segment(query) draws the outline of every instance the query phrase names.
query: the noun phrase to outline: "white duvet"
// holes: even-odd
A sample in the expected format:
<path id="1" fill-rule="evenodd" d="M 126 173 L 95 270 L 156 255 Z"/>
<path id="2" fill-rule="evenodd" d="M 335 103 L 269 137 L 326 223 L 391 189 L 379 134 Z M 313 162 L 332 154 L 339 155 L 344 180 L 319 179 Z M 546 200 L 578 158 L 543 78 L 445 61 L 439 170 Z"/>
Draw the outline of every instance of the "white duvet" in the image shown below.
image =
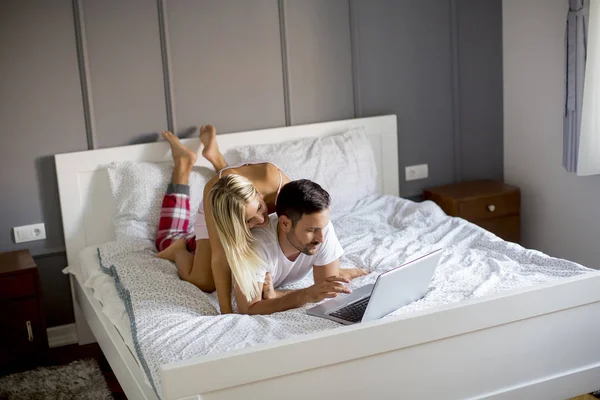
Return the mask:
<path id="1" fill-rule="evenodd" d="M 392 313 L 394 315 L 560 279 L 592 271 L 576 263 L 551 257 L 502 240 L 490 233 L 461 219 L 446 216 L 437 205 L 428 201 L 420 203 L 389 196 L 371 196 L 360 202 L 352 214 L 333 221 L 339 239 L 346 252 L 341 261 L 342 267 L 359 266 L 373 272 L 352 282 L 353 288 L 374 282 L 377 275 L 406 261 L 440 247 L 444 249 L 440 263 L 425 297 Z M 173 264 L 156 258 L 153 243 L 136 239 L 125 239 L 100 246 L 99 253 L 104 271 L 112 275 L 129 316 L 133 340 L 138 356 L 156 391 L 160 394 L 159 365 L 205 355 L 220 353 L 341 326 L 334 322 L 306 315 L 305 308 L 292 310 L 268 316 L 218 315 L 216 296 L 205 294 L 192 285 L 179 279 Z M 312 277 L 308 277 L 294 287 L 309 286 L 312 282 Z"/>

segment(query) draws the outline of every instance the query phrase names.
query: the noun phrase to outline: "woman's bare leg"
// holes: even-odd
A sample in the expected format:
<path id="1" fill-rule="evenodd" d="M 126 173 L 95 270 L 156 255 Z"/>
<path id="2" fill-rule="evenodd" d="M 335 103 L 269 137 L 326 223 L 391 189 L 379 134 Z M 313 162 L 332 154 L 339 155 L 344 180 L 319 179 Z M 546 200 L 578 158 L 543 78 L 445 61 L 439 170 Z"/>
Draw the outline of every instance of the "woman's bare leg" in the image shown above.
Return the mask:
<path id="1" fill-rule="evenodd" d="M 196 240 L 196 251 L 195 255 L 187 251 L 186 238 L 181 238 L 174 241 L 168 247 L 157 254 L 157 257 L 169 260 L 176 263 L 178 274 L 182 280 L 188 281 L 192 283 L 202 290 L 207 292 L 211 292 L 215 290 L 214 281 L 212 275 L 210 243 L 208 239 Z M 179 138 L 170 132 L 163 132 L 162 136 L 169 142 L 171 149 L 174 162 L 174 167 L 171 184 L 189 185 L 189 176 L 197 158 L 196 153 L 187 148 L 180 142 Z"/>
<path id="2" fill-rule="evenodd" d="M 172 133 L 165 130 L 162 134 L 163 138 L 168 141 L 171 149 L 174 165 L 171 182 L 174 185 L 189 185 L 189 177 L 193 167 L 197 159 L 197 154 L 184 146 L 180 141 L 179 138 Z M 170 261 L 175 261 L 175 254 L 181 249 L 186 250 L 186 242 L 184 238 L 182 238 L 172 242 L 169 246 L 158 253 L 157 256 Z"/>
<path id="3" fill-rule="evenodd" d="M 165 249 L 157 253 L 157 257 L 168 260 L 174 262 L 176 261 L 176 255 L 181 251 L 185 251 L 189 253 L 187 249 L 186 242 L 187 242 L 185 238 L 181 238 L 174 241 Z M 191 269 L 191 265 L 187 269 Z"/>
<path id="4" fill-rule="evenodd" d="M 171 244 L 168 248 L 161 252 L 166 254 L 162 258 L 175 262 L 180 279 L 192 283 L 204 292 L 214 292 L 215 286 L 211 264 L 211 254 L 210 243 L 208 239 L 196 240 L 196 251 L 194 255 L 187 250 L 185 239 L 179 239 Z"/>
<path id="5" fill-rule="evenodd" d="M 158 254 L 158 257 L 174 262 L 177 267 L 179 277 L 183 280 L 188 280 L 192 267 L 193 267 L 194 255 L 187 250 L 187 243 L 185 239 L 179 239 L 175 241 L 167 248 Z"/>
<path id="6" fill-rule="evenodd" d="M 227 167 L 227 163 L 222 153 L 221 153 L 216 140 L 216 131 L 213 125 L 203 125 L 200 129 L 200 140 L 204 147 L 202 151 L 202 155 L 212 164 L 216 171 L 219 171 L 224 168 Z"/>
<path id="7" fill-rule="evenodd" d="M 170 132 L 166 131 L 161 134 L 169 143 L 171 148 L 174 166 L 171 183 L 174 184 L 178 184 L 189 185 L 189 177 L 193 167 L 197 159 L 197 154 L 183 145 L 177 136 Z"/>
<path id="8" fill-rule="evenodd" d="M 196 241 L 196 250 L 195 254 L 192 258 L 192 267 L 189 271 L 189 273 L 185 280 L 190 282 L 205 292 L 211 293 L 216 290 L 211 263 L 211 249 L 209 239 L 201 239 Z M 189 256 L 181 256 L 176 261 L 179 270 L 179 264 L 189 265 Z"/>

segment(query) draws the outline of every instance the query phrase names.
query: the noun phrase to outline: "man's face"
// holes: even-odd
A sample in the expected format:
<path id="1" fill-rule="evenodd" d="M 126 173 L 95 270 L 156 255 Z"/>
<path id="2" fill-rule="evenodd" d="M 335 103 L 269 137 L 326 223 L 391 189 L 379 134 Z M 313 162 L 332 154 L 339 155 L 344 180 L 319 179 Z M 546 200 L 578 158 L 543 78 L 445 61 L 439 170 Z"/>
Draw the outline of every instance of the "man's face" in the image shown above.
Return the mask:
<path id="1" fill-rule="evenodd" d="M 294 227 L 291 227 L 291 221 L 286 217 L 288 224 L 284 224 L 284 228 L 286 232 L 286 237 L 292 246 L 301 252 L 307 255 L 315 255 L 319 245 L 323 242 L 324 238 L 323 231 L 329 222 L 329 214 L 328 210 L 323 210 L 323 211 L 311 214 L 304 214 Z"/>

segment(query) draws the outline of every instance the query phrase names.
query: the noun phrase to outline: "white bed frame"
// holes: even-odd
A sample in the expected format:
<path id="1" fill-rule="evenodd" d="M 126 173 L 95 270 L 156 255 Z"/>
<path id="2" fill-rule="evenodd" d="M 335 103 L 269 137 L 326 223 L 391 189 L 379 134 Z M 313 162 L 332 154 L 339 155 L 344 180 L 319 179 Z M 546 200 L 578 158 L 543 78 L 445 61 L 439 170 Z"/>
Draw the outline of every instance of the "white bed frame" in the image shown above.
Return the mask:
<path id="1" fill-rule="evenodd" d="M 600 389 L 600 274 L 596 272 L 558 282 L 471 300 L 379 321 L 349 326 L 231 352 L 162 366 L 162 398 L 167 399 L 239 399 L 406 398 L 433 398 L 456 399 L 477 398 L 561 399 Z M 89 245 L 100 244 L 114 239 L 112 200 L 105 165 L 111 161 L 133 160 L 137 161 L 170 162 L 171 157 L 166 142 L 56 155 L 56 163 L 67 256 L 70 265 L 78 265 L 78 252 Z M 377 188 L 384 194 L 399 195 L 396 117 L 392 115 L 220 135 L 217 139 L 229 162 L 235 162 L 228 151 L 238 145 L 279 142 L 297 138 L 330 135 L 362 124 L 370 136 L 380 174 Z M 102 312 L 101 306 L 88 288 L 84 288 L 77 276 L 70 275 L 80 344 L 97 340 L 129 399 L 158 399 L 145 380 L 143 372 L 116 329 Z M 199 146 L 197 138 L 183 141 L 189 146 Z M 208 166 L 200 157 L 198 164 Z"/>

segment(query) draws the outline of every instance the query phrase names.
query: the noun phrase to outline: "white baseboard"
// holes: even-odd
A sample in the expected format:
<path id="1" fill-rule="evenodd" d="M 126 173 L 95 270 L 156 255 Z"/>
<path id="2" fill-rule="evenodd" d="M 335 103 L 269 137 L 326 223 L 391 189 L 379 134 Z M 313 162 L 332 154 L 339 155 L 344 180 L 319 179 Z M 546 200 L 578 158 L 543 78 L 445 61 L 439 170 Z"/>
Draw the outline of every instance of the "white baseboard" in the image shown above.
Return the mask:
<path id="1" fill-rule="evenodd" d="M 48 341 L 50 349 L 51 348 L 69 345 L 78 343 L 76 323 L 52 327 L 47 329 Z"/>

